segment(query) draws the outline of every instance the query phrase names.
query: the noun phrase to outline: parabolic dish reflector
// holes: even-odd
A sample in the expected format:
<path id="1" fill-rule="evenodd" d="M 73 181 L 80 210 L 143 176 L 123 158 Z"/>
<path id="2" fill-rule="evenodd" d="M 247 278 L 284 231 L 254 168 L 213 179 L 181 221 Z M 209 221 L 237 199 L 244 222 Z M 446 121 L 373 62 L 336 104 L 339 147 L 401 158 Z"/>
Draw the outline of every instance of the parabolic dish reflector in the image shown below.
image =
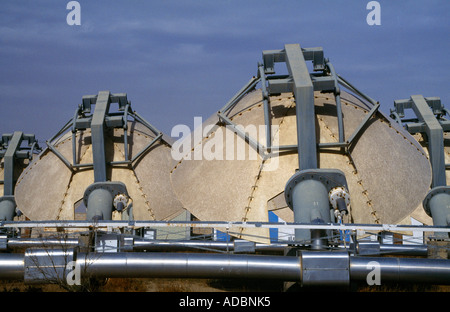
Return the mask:
<path id="1" fill-rule="evenodd" d="M 266 138 L 263 99 L 261 89 L 246 93 L 226 115 L 235 125 L 239 125 L 248 135 L 247 140 L 238 135 L 216 115 L 207 120 L 198 131 L 204 132 L 202 136 L 194 133 L 176 146 L 185 153 L 171 172 L 171 182 L 178 198 L 186 209 L 202 221 L 216 220 L 242 222 L 268 222 L 268 211 L 272 211 L 284 221 L 293 222 L 293 213 L 284 200 L 284 190 L 287 182 L 298 169 L 298 155 L 296 150 L 274 152 L 268 157 L 256 152 L 251 141 L 255 140 L 261 145 L 266 146 Z M 429 189 L 431 181 L 431 168 L 425 152 L 412 136 L 388 117 L 377 111 L 355 138 L 346 152 L 336 148 L 318 148 L 318 168 L 340 169 L 347 179 L 351 203 L 347 222 L 371 224 L 393 224 L 401 222 L 419 206 Z M 288 146 L 297 145 L 296 111 L 293 94 L 288 92 L 270 96 L 270 114 L 272 146 Z M 336 102 L 333 95 L 315 92 L 316 136 L 317 144 L 338 142 L 338 127 Z M 341 98 L 345 138 L 349 138 L 361 124 L 371 109 L 371 105 L 351 94 L 341 91 Z M 268 242 L 269 229 L 242 228 L 235 236 L 259 242 Z"/>
<path id="2" fill-rule="evenodd" d="M 26 169 L 20 177 L 16 185 L 16 199 L 18 207 L 30 220 L 75 220 L 74 213 L 75 205 L 81 201 L 86 188 L 94 182 L 94 172 L 92 167 L 82 167 L 70 169 L 55 152 L 47 147 Z M 163 140 L 159 140 L 131 165 L 125 164 L 121 165 L 107 166 L 107 178 L 111 181 L 119 181 L 124 183 L 133 202 L 133 215 L 135 220 L 163 220 L 170 219 L 179 214 L 184 210 L 174 195 L 169 178 L 169 173 L 174 164 L 170 151 L 170 145 Z M 128 138 L 129 156 L 133 157 L 145 148 L 157 136 L 137 121 L 128 121 Z M 105 131 L 105 152 L 107 164 L 113 161 L 119 162 L 124 160 L 124 130 L 110 128 Z M 90 128 L 83 131 L 77 131 L 75 140 L 78 164 L 92 164 L 93 160 Z M 69 132 L 53 143 L 54 148 L 66 159 L 72 159 L 72 136 Z"/>

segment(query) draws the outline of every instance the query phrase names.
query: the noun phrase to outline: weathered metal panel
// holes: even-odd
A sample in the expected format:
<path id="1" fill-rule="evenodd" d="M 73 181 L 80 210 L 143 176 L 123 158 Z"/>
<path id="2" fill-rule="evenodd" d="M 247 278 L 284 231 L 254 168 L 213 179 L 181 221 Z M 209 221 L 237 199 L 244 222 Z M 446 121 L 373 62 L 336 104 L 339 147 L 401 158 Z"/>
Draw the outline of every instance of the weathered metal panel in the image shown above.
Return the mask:
<path id="1" fill-rule="evenodd" d="M 318 158 L 319 168 L 339 169 L 346 174 L 351 200 L 350 216 L 346 221 L 358 223 L 400 223 L 411 214 L 424 198 L 431 182 L 431 169 L 427 158 L 423 150 L 411 136 L 379 111 L 362 130 L 361 135 L 355 137 L 349 155 L 341 153 L 337 148 L 319 149 Z M 285 221 L 293 222 L 293 214 L 283 200 L 283 192 L 286 183 L 298 168 L 298 159 L 296 151 L 280 153 L 276 159 L 276 170 L 259 170 L 267 165 L 259 156 L 257 160 L 232 161 L 212 160 L 181 160 L 171 173 L 171 180 L 178 198 L 188 210 L 201 220 L 258 221 L 267 221 L 267 211 L 272 210 Z M 297 145 L 295 110 L 295 103 L 292 93 L 284 93 L 279 95 L 270 97 L 272 125 L 278 125 L 278 141 L 275 145 Z M 317 143 L 336 143 L 339 137 L 334 96 L 315 92 L 316 131 Z M 229 114 L 233 122 L 237 124 L 260 126 L 264 124 L 261 92 L 257 89 L 240 100 Z M 352 136 L 370 110 L 370 105 L 343 91 L 341 96 L 345 135 L 346 140 Z M 245 239 L 266 242 L 268 238 L 262 231 L 256 234 L 250 229 L 243 234 L 256 235 L 258 237 L 246 236 Z M 257 140 L 261 145 L 265 145 L 265 136 L 258 133 Z M 203 147 L 215 137 L 210 135 L 201 142 Z M 199 144 L 191 152 L 191 156 L 202 152 Z M 224 126 L 220 124 L 213 134 L 219 133 Z M 221 154 L 226 155 L 226 151 L 221 148 Z"/>
<path id="2" fill-rule="evenodd" d="M 93 167 L 75 168 L 73 172 L 51 151 L 47 149 L 25 171 L 17 183 L 16 194 L 19 209 L 31 220 L 74 220 L 74 204 L 83 198 L 86 188 L 94 182 Z M 168 145 L 158 142 L 130 167 L 126 165 L 108 165 L 106 171 L 107 179 L 111 181 L 120 181 L 127 185 L 128 192 L 133 201 L 133 215 L 136 220 L 160 220 L 169 219 L 181 212 L 183 208 L 174 195 L 169 179 L 169 173 L 174 164 Z M 136 122 L 129 122 L 128 141 L 130 149 L 130 158 L 146 147 L 149 142 L 155 138 L 154 134 L 141 124 Z M 105 135 L 106 162 L 119 161 L 124 161 L 123 129 L 109 129 Z M 76 160 L 78 164 L 93 164 L 90 130 L 76 132 L 77 147 Z M 73 159 L 72 152 L 72 136 L 70 132 L 54 143 L 55 148 L 71 163 Z"/>

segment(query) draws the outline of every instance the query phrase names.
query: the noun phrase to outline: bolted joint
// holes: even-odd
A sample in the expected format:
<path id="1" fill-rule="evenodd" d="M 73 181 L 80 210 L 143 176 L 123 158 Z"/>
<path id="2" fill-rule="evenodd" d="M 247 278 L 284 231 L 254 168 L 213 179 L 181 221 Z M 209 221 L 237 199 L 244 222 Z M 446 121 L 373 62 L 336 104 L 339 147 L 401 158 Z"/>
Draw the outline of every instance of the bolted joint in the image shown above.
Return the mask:
<path id="1" fill-rule="evenodd" d="M 342 171 L 334 169 L 309 169 L 296 172 L 287 183 L 285 189 L 285 200 L 294 213 L 294 222 L 299 223 L 312 223 L 318 220 L 322 223 L 328 223 L 332 222 L 330 212 L 331 208 L 329 194 L 332 189 L 340 187 L 347 190 L 347 185 L 344 173 Z M 295 238 L 296 242 L 314 240 L 313 244 L 318 241 L 317 232 L 311 233 L 311 231 L 306 229 L 296 229 Z"/>
<path id="2" fill-rule="evenodd" d="M 128 194 L 127 189 L 124 183 L 120 182 L 97 182 L 90 185 L 85 191 L 83 199 L 84 203 L 87 208 L 87 220 L 112 220 L 112 212 L 115 207 L 114 199 L 119 199 L 123 198 L 118 195 L 128 198 Z M 122 201 L 116 200 L 116 205 L 120 208 Z"/>
<path id="3" fill-rule="evenodd" d="M 329 200 L 334 210 L 334 214 L 338 219 L 345 215 L 347 215 L 349 210 L 350 204 L 350 196 L 348 191 L 345 187 L 341 186 L 334 188 L 330 190 L 329 195 Z"/>

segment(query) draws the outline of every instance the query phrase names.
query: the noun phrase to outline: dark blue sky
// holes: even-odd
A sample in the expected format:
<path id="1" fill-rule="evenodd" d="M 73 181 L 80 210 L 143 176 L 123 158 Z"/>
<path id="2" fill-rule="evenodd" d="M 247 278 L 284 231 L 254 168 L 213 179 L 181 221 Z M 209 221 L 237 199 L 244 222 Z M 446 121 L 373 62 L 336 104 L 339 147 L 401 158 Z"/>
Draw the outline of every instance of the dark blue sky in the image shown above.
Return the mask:
<path id="1" fill-rule="evenodd" d="M 114 93 L 126 92 L 134 109 L 155 126 L 170 135 L 172 127 L 184 123 L 192 128 L 194 116 L 201 116 L 205 119 L 222 107 L 256 73 L 262 50 L 281 49 L 288 43 L 298 43 L 303 47 L 323 47 L 326 57 L 330 58 L 337 72 L 371 97 L 381 102 L 383 111 L 388 113 L 395 99 L 403 99 L 415 94 L 440 97 L 444 105 L 450 109 L 449 73 L 450 29 L 450 1 L 401 0 L 378 1 L 381 6 L 381 26 L 369 26 L 366 21 L 368 1 L 316 0 L 312 1 L 292 0 L 271 1 L 265 0 L 169 1 L 81 0 L 81 26 L 69 26 L 66 22 L 68 0 L 47 1 L 1 0 L 0 8 L 0 134 L 21 131 L 35 134 L 42 143 L 58 131 L 73 115 L 83 95 L 94 94 L 106 89 Z"/>

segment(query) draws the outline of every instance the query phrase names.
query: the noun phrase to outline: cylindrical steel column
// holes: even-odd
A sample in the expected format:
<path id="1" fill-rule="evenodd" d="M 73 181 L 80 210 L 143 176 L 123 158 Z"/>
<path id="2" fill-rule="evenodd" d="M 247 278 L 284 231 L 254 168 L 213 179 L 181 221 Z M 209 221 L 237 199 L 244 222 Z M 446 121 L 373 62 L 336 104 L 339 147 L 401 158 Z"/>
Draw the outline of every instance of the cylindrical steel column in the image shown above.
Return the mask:
<path id="1" fill-rule="evenodd" d="M 330 206 L 328 196 L 328 191 L 325 185 L 321 182 L 316 180 L 311 179 L 301 181 L 294 187 L 291 193 L 293 212 L 294 210 L 294 222 L 299 223 L 326 223 L 330 222 Z M 295 241 L 300 243 L 307 242 L 311 239 L 311 231 L 307 229 L 295 229 Z"/>
<path id="2" fill-rule="evenodd" d="M 113 196 L 109 190 L 99 188 L 94 190 L 90 193 L 88 198 L 87 215 L 87 220 L 92 220 L 93 218 L 97 218 L 101 220 L 111 220 L 112 218 L 113 200 Z"/>
<path id="3" fill-rule="evenodd" d="M 426 213 L 433 219 L 433 225 L 438 226 L 450 226 L 450 186 L 437 186 L 432 189 L 427 195 L 424 200 L 422 204 Z M 436 238 L 441 239 L 449 239 L 449 233 L 435 232 Z"/>
<path id="4" fill-rule="evenodd" d="M 433 224 L 436 226 L 450 226 L 450 194 L 446 193 L 438 193 L 430 198 L 429 202 L 429 206 L 433 220 Z M 439 236 L 439 238 L 448 238 L 448 233 L 435 233 L 436 236 Z"/>
<path id="5" fill-rule="evenodd" d="M 0 197 L 0 220 L 7 221 L 12 221 L 16 213 L 15 214 L 16 205 L 15 200 L 13 195 L 6 196 Z"/>

